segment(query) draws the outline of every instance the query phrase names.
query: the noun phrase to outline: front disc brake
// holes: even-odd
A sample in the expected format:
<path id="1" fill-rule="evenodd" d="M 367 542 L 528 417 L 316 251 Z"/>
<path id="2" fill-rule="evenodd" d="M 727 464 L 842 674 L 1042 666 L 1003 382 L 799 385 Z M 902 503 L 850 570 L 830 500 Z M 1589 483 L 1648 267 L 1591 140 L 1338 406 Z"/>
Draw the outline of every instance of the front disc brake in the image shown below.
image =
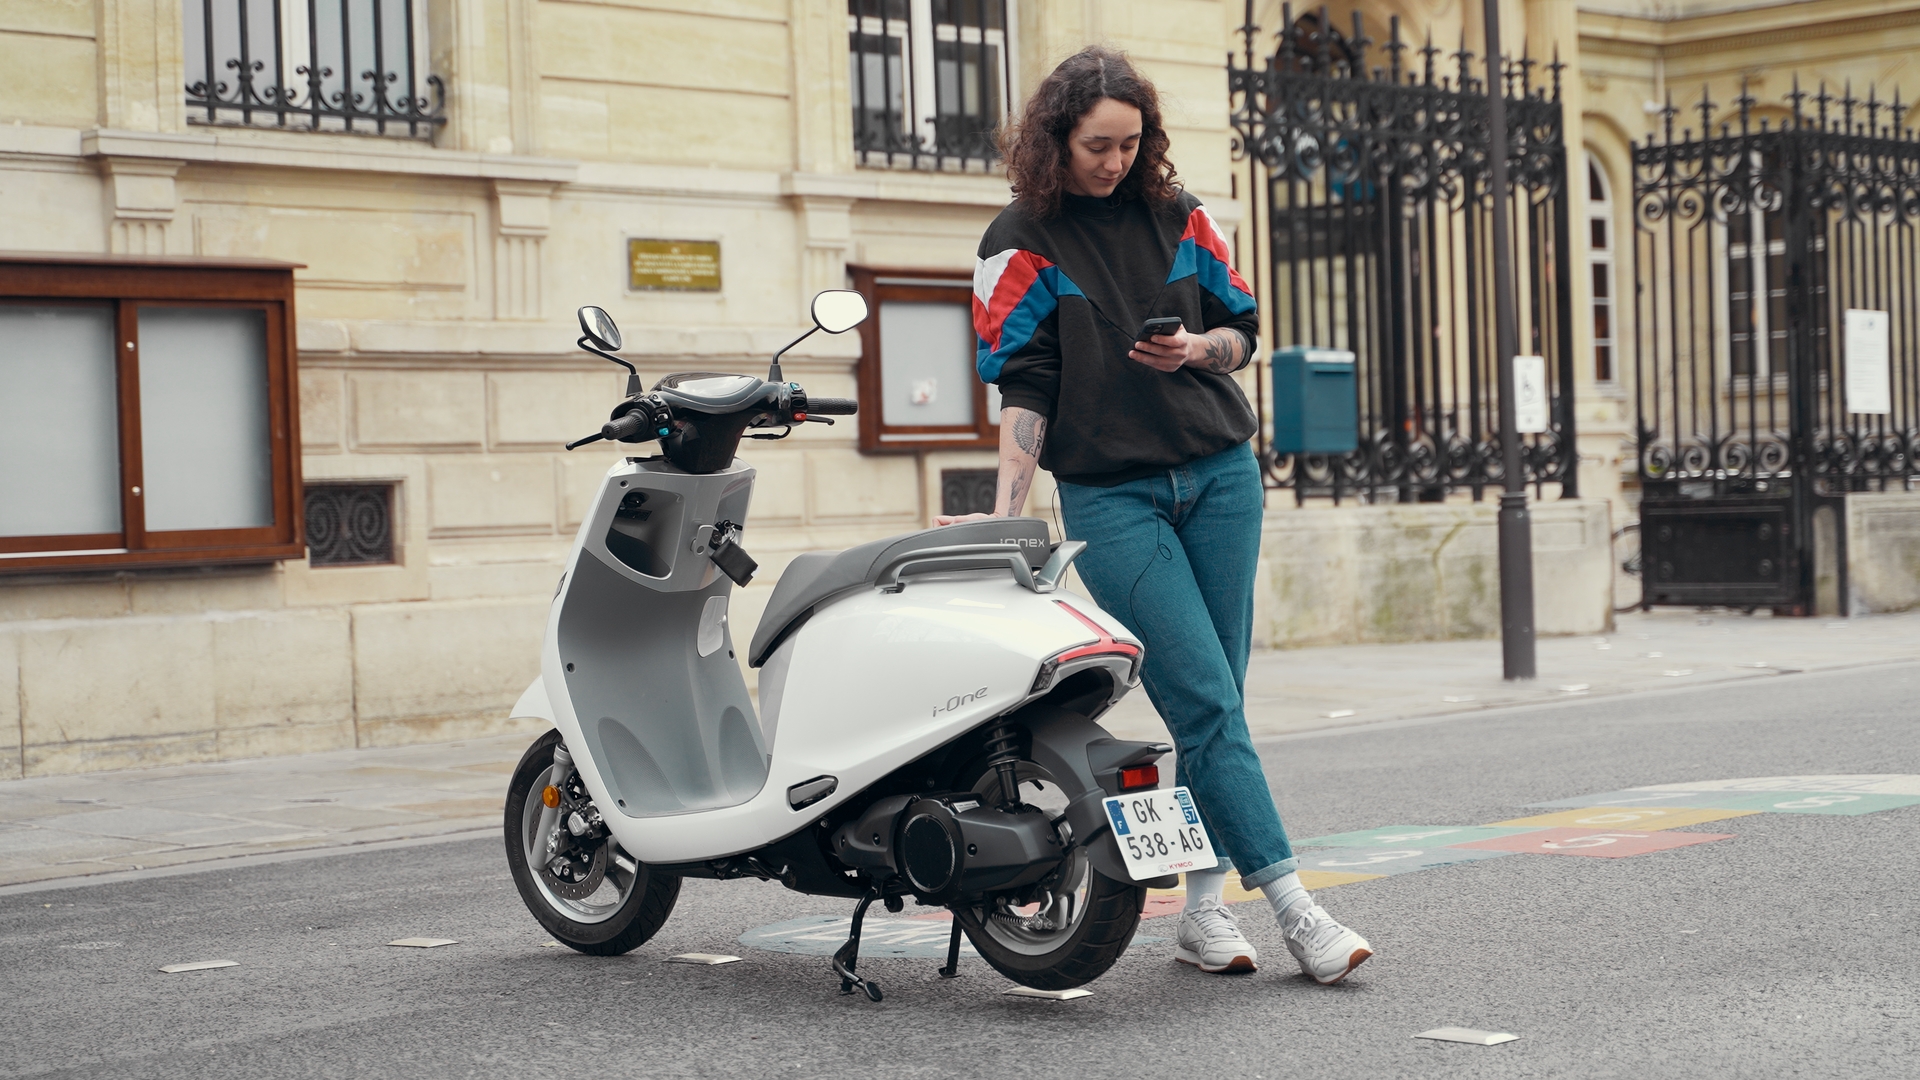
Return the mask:
<path id="1" fill-rule="evenodd" d="M 609 861 L 609 850 L 612 842 L 609 837 L 598 844 L 590 854 L 582 854 L 576 850 L 553 860 L 539 871 L 541 878 L 556 895 L 569 900 L 581 900 L 593 895 L 604 881 Z M 563 873 L 556 874 L 552 866 L 558 863 Z"/>

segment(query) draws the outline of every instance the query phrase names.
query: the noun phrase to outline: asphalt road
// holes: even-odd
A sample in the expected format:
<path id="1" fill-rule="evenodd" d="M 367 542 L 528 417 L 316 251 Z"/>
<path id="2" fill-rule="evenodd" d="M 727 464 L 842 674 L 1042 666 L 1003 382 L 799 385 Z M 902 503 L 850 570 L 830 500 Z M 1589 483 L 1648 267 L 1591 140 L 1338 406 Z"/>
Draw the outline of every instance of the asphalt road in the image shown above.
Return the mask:
<path id="1" fill-rule="evenodd" d="M 0 896 L 0 1076 L 225 1077 L 1104 1077 L 1212 1075 L 1246 1077 L 1872 1077 L 1910 1075 L 1920 1057 L 1919 806 L 1851 817 L 1763 814 L 1693 827 L 1735 839 L 1621 859 L 1513 855 L 1326 889 L 1322 902 L 1372 939 L 1379 955 L 1341 987 L 1319 987 L 1299 977 L 1261 904 L 1238 908 L 1266 966 L 1251 977 L 1210 977 L 1169 962 L 1170 943 L 1139 943 L 1083 1000 L 1054 1002 L 1004 997 L 1008 983 L 974 960 L 960 981 L 938 981 L 933 959 L 870 959 L 865 966 L 888 990 L 883 1004 L 838 995 L 824 958 L 749 950 L 738 937 L 757 926 L 846 908 L 759 882 L 687 882 L 675 914 L 655 940 L 627 957 L 599 960 L 553 947 L 520 904 L 495 841 L 464 841 Z M 1275 739 L 1261 744 L 1292 832 L 1299 837 L 1389 825 L 1478 824 L 1524 815 L 1529 804 L 1649 784 L 1802 773 L 1920 773 L 1920 665 L 1903 665 Z M 1412 1039 L 1444 1024 L 1514 1032 L 1520 1041 L 1485 1048 Z M 744 953 L 746 962 L 712 969 L 662 964 L 663 956 L 690 951 Z M 389 949 L 384 942 L 409 935 L 456 937 L 460 944 L 432 950 Z M 159 964 L 233 958 L 237 968 L 167 976 Z"/>

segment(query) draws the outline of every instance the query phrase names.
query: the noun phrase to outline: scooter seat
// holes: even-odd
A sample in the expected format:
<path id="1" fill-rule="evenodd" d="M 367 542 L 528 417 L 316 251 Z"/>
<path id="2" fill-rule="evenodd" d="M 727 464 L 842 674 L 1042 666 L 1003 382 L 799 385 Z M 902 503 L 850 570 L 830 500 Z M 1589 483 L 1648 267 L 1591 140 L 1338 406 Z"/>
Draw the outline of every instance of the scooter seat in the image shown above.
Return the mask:
<path id="1" fill-rule="evenodd" d="M 1046 522 L 1036 518 L 993 518 L 924 530 L 879 540 L 840 551 L 807 552 L 794 558 L 780 577 L 749 647 L 749 666 L 760 667 L 780 643 L 822 603 L 848 591 L 872 584 L 882 571 L 904 554 L 925 549 L 963 545 L 990 544 L 1017 545 L 1036 569 L 1045 563 L 1051 543 Z"/>

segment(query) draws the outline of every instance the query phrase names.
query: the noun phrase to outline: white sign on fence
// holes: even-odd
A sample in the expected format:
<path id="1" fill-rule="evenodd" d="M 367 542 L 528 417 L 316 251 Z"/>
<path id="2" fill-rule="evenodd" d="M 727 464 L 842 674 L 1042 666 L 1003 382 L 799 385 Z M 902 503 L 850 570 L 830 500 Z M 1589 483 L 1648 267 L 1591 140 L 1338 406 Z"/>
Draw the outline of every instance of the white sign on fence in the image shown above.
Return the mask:
<path id="1" fill-rule="evenodd" d="M 1536 434 L 1548 432 L 1550 425 L 1546 362 L 1542 356 L 1516 355 L 1514 359 L 1514 380 L 1516 431 L 1523 434 Z"/>
<path id="2" fill-rule="evenodd" d="M 1848 412 L 1865 414 L 1888 414 L 1891 410 L 1889 320 L 1887 311 L 1849 309 L 1844 314 L 1845 395 Z"/>

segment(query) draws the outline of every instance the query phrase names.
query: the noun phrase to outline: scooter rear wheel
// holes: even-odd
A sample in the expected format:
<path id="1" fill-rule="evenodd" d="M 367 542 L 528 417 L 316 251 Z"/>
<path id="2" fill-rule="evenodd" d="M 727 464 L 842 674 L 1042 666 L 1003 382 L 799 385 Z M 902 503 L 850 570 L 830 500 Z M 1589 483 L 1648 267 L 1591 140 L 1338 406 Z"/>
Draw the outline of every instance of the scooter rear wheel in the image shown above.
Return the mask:
<path id="1" fill-rule="evenodd" d="M 1059 942 L 1041 951 L 1034 949 L 1030 939 L 1022 940 L 989 923 L 1005 917 L 962 905 L 955 914 L 976 950 L 990 966 L 1019 984 L 1041 990 L 1066 990 L 1092 982 L 1106 972 L 1127 949 L 1138 926 L 1147 890 L 1133 883 L 1113 881 L 1088 864 L 1086 873 L 1085 910 L 1068 932 L 1058 934 Z"/>
<path id="2" fill-rule="evenodd" d="M 1100 874 L 1083 851 L 1074 854 L 1053 889 L 1060 903 L 1071 897 L 1071 913 L 1067 925 L 1058 929 L 1033 929 L 1017 915 L 983 906 L 959 905 L 954 913 L 977 951 L 996 970 L 1022 985 L 1043 990 L 1068 990 L 1099 978 L 1118 960 L 1130 944 L 1144 906 L 1146 889 L 1132 882 L 1119 882 Z M 1021 761 L 1015 766 L 1023 802 L 1051 813 L 1063 812 L 1069 798 L 1054 776 L 1032 761 Z M 998 794 L 1000 781 L 992 771 L 975 770 L 970 790 L 985 797 Z"/>
<path id="3" fill-rule="evenodd" d="M 590 897 L 572 900 L 544 881 L 528 856 L 528 844 L 539 823 L 543 792 L 553 765 L 553 751 L 563 740 L 556 729 L 543 734 L 524 754 L 510 780 L 504 812 L 505 845 L 511 874 L 524 903 L 537 920 L 560 943 L 582 953 L 619 956 L 648 941 L 666 921 L 675 905 L 680 885 L 679 876 L 659 872 L 621 852 L 612 837 L 604 839 L 605 855 L 595 860 L 604 869 L 605 881 Z"/>

